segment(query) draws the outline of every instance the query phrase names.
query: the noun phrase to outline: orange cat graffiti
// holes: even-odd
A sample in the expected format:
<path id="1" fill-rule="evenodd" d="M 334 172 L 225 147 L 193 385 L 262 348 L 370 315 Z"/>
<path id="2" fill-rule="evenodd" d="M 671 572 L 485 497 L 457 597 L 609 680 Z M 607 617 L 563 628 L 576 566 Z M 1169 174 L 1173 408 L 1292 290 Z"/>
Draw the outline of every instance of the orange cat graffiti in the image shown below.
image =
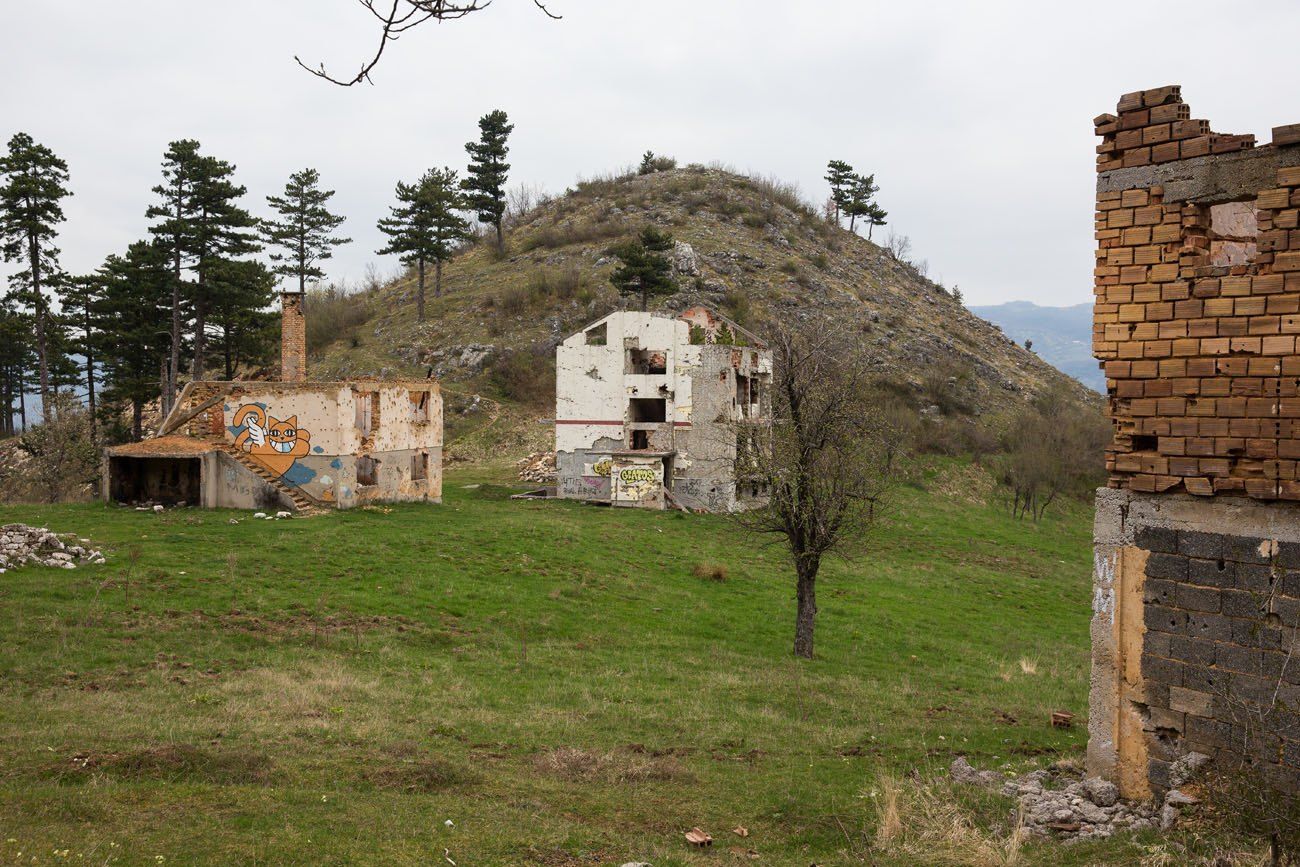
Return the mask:
<path id="1" fill-rule="evenodd" d="M 233 419 L 233 426 L 238 427 L 245 424 L 245 429 L 235 438 L 235 447 L 244 451 L 253 459 L 276 475 L 284 475 L 293 465 L 297 458 L 308 454 L 310 447 L 310 432 L 298 428 L 296 415 L 283 420 L 268 416 L 261 406 L 245 405 L 239 408 Z"/>

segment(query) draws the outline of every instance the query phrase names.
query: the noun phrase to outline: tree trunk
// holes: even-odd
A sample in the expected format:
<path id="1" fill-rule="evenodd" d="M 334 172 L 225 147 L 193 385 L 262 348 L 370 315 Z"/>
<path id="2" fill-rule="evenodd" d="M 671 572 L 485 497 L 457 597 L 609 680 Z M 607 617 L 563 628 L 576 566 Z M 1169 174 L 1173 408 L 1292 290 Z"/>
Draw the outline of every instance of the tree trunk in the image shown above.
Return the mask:
<path id="1" fill-rule="evenodd" d="M 161 408 L 164 415 L 169 412 L 175 397 L 175 389 L 179 376 L 181 328 L 181 253 L 178 240 L 174 260 L 174 267 L 171 297 L 170 349 L 166 369 L 162 378 L 162 393 Z"/>
<path id="2" fill-rule="evenodd" d="M 418 271 L 417 312 L 417 321 L 422 322 L 425 317 L 425 296 L 426 264 L 424 259 L 420 258 L 417 263 Z"/>
<path id="3" fill-rule="evenodd" d="M 97 431 L 95 383 L 93 356 L 88 348 L 87 353 L 86 373 L 87 377 L 87 391 L 90 432 L 92 442 L 96 440 Z"/>
<path id="4" fill-rule="evenodd" d="M 160 408 L 162 417 L 165 418 L 170 409 L 172 399 L 169 396 L 171 388 L 171 381 L 169 375 L 169 359 L 165 357 L 160 359 Z"/>
<path id="5" fill-rule="evenodd" d="M 648 287 L 644 286 L 644 281 L 641 290 L 641 311 L 646 312 L 648 308 Z"/>
<path id="6" fill-rule="evenodd" d="M 206 302 L 202 300 L 202 281 L 200 277 L 200 301 L 195 306 L 194 343 L 191 370 L 191 379 L 197 381 L 204 380 L 206 347 Z"/>
<path id="7" fill-rule="evenodd" d="M 435 260 L 435 297 L 441 297 L 441 292 L 442 270 L 443 264 L 441 259 Z"/>
<path id="8" fill-rule="evenodd" d="M 871 240 L 874 228 L 875 222 L 868 222 L 868 239 Z"/>
<path id="9" fill-rule="evenodd" d="M 28 233 L 28 242 L 29 264 L 32 276 L 33 301 L 35 309 L 35 334 L 37 342 L 39 373 L 39 390 L 42 402 L 42 416 L 48 418 L 50 413 L 49 398 L 49 371 L 47 351 L 46 318 L 47 312 L 43 293 L 39 246 L 35 233 Z"/>
<path id="10" fill-rule="evenodd" d="M 501 221 L 499 218 L 495 223 L 495 228 L 497 241 L 496 241 L 498 253 L 505 254 L 503 234 Z"/>
<path id="11" fill-rule="evenodd" d="M 132 398 L 132 432 L 133 440 L 138 441 L 142 439 L 143 429 L 142 421 L 143 411 L 143 401 L 138 398 Z"/>
<path id="12" fill-rule="evenodd" d="M 815 581 L 819 565 L 817 561 L 799 563 L 796 567 L 797 575 L 797 608 L 795 630 L 794 652 L 796 656 L 809 659 L 814 657 L 814 633 L 816 610 Z"/>

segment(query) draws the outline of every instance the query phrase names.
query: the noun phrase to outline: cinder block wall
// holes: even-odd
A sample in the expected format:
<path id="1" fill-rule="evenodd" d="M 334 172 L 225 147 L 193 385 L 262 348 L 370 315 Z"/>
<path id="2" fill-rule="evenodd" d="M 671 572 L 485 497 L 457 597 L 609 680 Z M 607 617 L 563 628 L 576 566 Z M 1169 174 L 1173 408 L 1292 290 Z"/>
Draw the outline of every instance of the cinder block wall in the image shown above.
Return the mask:
<path id="1" fill-rule="evenodd" d="M 1274 128 L 1272 144 L 1256 147 L 1254 136 L 1215 134 L 1207 121 L 1193 119 L 1177 85 L 1123 95 L 1116 113 L 1095 118 L 1098 146 L 1094 350 L 1105 369 L 1114 437 L 1106 453 L 1110 487 L 1098 495 L 1089 770 L 1115 780 L 1129 797 L 1141 797 L 1168 786 L 1168 763 L 1189 750 L 1223 758 L 1248 755 L 1269 773 L 1300 782 L 1300 661 L 1289 658 L 1300 622 L 1300 395 L 1300 125 Z"/>

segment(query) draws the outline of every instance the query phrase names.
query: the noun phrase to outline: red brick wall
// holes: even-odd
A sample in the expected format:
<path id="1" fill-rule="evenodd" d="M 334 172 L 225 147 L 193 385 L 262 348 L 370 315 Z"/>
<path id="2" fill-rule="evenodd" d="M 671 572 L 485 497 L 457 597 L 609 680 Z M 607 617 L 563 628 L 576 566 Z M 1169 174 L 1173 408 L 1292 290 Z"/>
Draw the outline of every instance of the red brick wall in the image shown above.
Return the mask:
<path id="1" fill-rule="evenodd" d="M 1182 491 L 1196 495 L 1241 494 L 1263 499 L 1300 500 L 1300 352 L 1296 349 L 1300 326 L 1300 168 L 1289 144 L 1300 140 L 1300 127 L 1276 127 L 1273 144 L 1255 149 L 1254 136 L 1215 134 L 1207 121 L 1193 120 L 1177 86 L 1170 86 L 1121 96 L 1117 114 L 1097 117 L 1099 185 L 1096 208 L 1094 353 L 1105 370 L 1115 437 L 1106 454 L 1111 486 L 1145 492 Z M 1217 177 L 1213 164 L 1258 155 L 1269 168 L 1265 186 L 1218 202 L 1212 194 L 1179 200 L 1165 188 L 1188 190 L 1187 176 Z M 1191 160 L 1164 173 L 1179 183 L 1160 184 L 1160 165 Z"/>
<path id="2" fill-rule="evenodd" d="M 295 292 L 285 292 L 281 294 L 282 304 L 282 321 L 281 380 L 287 382 L 306 382 L 306 347 L 305 320 L 302 305 L 303 296 Z"/>

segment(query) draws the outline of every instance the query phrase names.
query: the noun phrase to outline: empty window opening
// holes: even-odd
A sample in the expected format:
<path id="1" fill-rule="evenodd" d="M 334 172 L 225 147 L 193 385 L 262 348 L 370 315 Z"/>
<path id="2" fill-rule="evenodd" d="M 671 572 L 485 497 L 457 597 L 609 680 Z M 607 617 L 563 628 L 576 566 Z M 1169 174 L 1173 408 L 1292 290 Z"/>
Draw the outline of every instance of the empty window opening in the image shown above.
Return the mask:
<path id="1" fill-rule="evenodd" d="M 428 466 L 429 458 L 428 454 L 423 452 L 412 455 L 411 468 L 411 479 L 414 481 L 424 480 L 428 478 Z"/>
<path id="2" fill-rule="evenodd" d="M 429 391 L 425 390 L 409 391 L 410 405 L 410 420 L 415 423 L 427 423 L 429 420 L 429 407 L 431 396 Z"/>
<path id="3" fill-rule="evenodd" d="M 649 446 L 649 431 L 643 430 L 634 430 L 630 432 L 631 436 L 630 448 L 633 450 L 648 450 Z"/>
<path id="4" fill-rule="evenodd" d="M 1137 452 L 1156 451 L 1158 448 L 1158 437 L 1154 435 L 1132 435 L 1132 451 Z"/>
<path id="5" fill-rule="evenodd" d="M 626 373 L 633 374 L 662 375 L 667 373 L 667 350 L 655 350 L 631 348 L 627 350 L 627 358 Z"/>
<path id="6" fill-rule="evenodd" d="M 355 426 L 363 436 L 368 436 L 379 426 L 380 410 L 380 392 L 354 392 L 355 416 Z"/>
<path id="7" fill-rule="evenodd" d="M 1251 264 L 1256 259 L 1258 236 L 1258 215 L 1253 201 L 1240 201 L 1213 205 L 1208 208 L 1210 229 L 1210 257 L 1212 265 L 1218 267 L 1231 267 Z"/>
<path id="8" fill-rule="evenodd" d="M 608 336 L 608 323 L 603 323 L 590 329 L 585 332 L 586 345 L 599 346 L 603 346 L 607 344 Z"/>
<path id="9" fill-rule="evenodd" d="M 633 423 L 643 423 L 664 422 L 666 418 L 666 399 L 660 398 L 632 398 L 629 402 L 629 421 Z"/>
<path id="10" fill-rule="evenodd" d="M 361 456 L 357 458 L 356 466 L 357 486 L 366 487 L 378 485 L 379 469 L 379 462 L 370 456 Z"/>

